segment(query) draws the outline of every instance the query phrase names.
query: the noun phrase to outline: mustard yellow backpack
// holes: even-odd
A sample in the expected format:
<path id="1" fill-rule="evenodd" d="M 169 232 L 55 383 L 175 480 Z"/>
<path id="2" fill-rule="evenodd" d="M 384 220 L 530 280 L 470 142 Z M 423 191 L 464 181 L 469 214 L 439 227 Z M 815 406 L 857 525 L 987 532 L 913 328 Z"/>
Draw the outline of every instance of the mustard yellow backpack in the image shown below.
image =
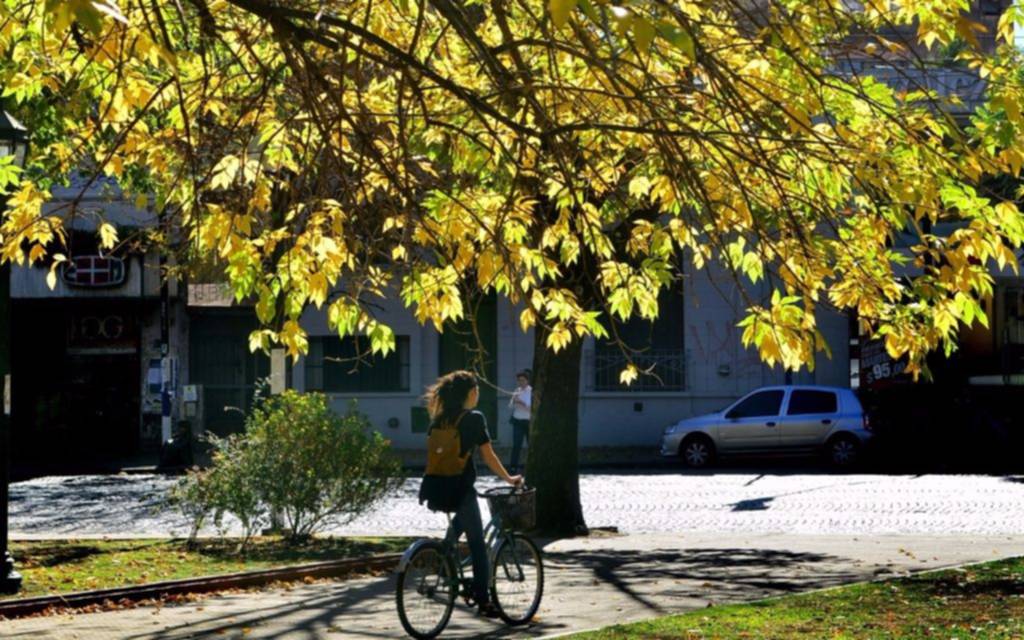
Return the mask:
<path id="1" fill-rule="evenodd" d="M 429 429 L 427 439 L 427 459 L 426 468 L 419 494 L 419 503 L 426 502 L 429 509 L 436 511 L 452 512 L 457 510 L 463 494 L 463 473 L 473 451 L 462 454 L 461 438 L 458 426 L 467 412 L 463 412 L 454 422 L 435 425 Z"/>

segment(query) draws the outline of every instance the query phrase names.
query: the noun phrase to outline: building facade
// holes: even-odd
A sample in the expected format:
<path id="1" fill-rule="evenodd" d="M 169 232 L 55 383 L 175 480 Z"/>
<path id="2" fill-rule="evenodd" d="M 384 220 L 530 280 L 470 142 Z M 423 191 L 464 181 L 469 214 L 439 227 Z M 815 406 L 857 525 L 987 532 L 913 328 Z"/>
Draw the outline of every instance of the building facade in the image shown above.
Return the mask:
<path id="1" fill-rule="evenodd" d="M 396 350 L 386 357 L 358 357 L 368 346 L 357 338 L 341 339 L 328 328 L 325 311 L 309 309 L 301 321 L 309 333 L 310 353 L 294 363 L 248 351 L 248 333 L 258 326 L 251 306 L 238 305 L 224 285 L 169 281 L 166 307 L 161 304 L 160 256 L 149 250 L 101 252 L 94 237 L 100 219 L 115 224 L 122 239 L 156 224 L 156 215 L 124 200 L 113 183 L 93 182 L 67 222 L 69 267 L 62 269 L 54 290 L 46 285 L 47 265 L 12 268 L 10 277 L 12 329 L 12 419 L 15 468 L 29 473 L 86 471 L 104 465 L 153 464 L 159 452 L 166 380 L 173 424 L 187 424 L 193 438 L 207 431 L 221 436 L 241 429 L 259 381 L 277 369 L 286 387 L 326 393 L 337 411 L 345 411 L 352 401 L 399 449 L 421 448 L 427 420 L 421 397 L 426 387 L 444 372 L 469 367 L 482 374 L 481 407 L 499 444 L 510 442 L 508 398 L 517 372 L 533 366 L 533 334 L 519 328 L 519 310 L 504 299 L 490 297 L 476 305 L 475 331 L 466 323 L 450 325 L 443 333 L 419 324 L 395 295 L 377 314 L 396 331 Z M 619 348 L 588 339 L 581 362 L 580 443 L 582 447 L 655 447 L 665 424 L 719 408 L 754 388 L 784 381 L 784 372 L 762 365 L 755 351 L 741 346 L 742 297 L 736 282 L 723 271 L 690 271 L 661 301 L 661 315 L 655 323 L 631 321 L 619 330 L 643 367 L 654 366 L 658 379 L 643 377 L 627 388 L 617 378 L 625 363 Z M 849 383 L 848 323 L 844 317 L 823 316 L 820 323 L 832 347 L 832 357 L 820 356 L 814 371 L 796 374 L 795 380 L 844 386 Z M 75 179 L 67 189 L 57 189 L 49 206 L 58 213 L 79 194 L 85 181 Z M 169 367 L 164 363 L 162 323 L 167 322 Z M 766 296 L 767 292 L 748 287 L 745 295 Z"/>
<path id="2" fill-rule="evenodd" d="M 744 307 L 737 282 L 722 271 L 704 270 L 688 272 L 678 288 L 663 297 L 657 323 L 632 322 L 622 329 L 623 339 L 642 352 L 637 357 L 640 366 L 654 366 L 659 379 L 644 376 L 627 388 L 617 381 L 625 362 L 619 348 L 590 339 L 586 341 L 581 362 L 580 403 L 580 447 L 656 447 L 663 427 L 684 418 L 719 409 L 756 387 L 784 382 L 785 374 L 780 367 L 770 368 L 761 362 L 755 350 L 742 347 L 739 323 Z M 519 325 L 519 310 L 504 299 L 485 301 L 478 307 L 476 331 L 486 351 L 485 362 L 480 362 L 477 341 L 465 327 L 455 327 L 441 335 L 430 326 L 420 326 L 395 297 L 377 315 L 395 330 L 397 351 L 384 358 L 371 358 L 360 364 L 353 359 L 367 348 L 352 338 L 340 339 L 328 328 L 325 313 L 311 309 L 302 319 L 310 340 L 310 353 L 293 365 L 292 382 L 295 389 L 327 393 L 336 409 L 343 412 L 352 400 L 398 448 L 421 448 L 426 424 L 421 398 L 426 387 L 444 372 L 467 366 L 486 373 L 480 405 L 499 443 L 510 442 L 508 395 L 515 386 L 515 372 L 532 367 L 534 343 L 532 331 L 523 332 Z M 832 350 L 831 357 L 820 353 L 813 371 L 794 373 L 793 382 L 849 386 L 849 323 L 847 317 L 825 313 L 818 320 Z M 748 287 L 747 294 L 768 294 Z"/>
<path id="3" fill-rule="evenodd" d="M 14 470 L 63 471 L 89 467 L 98 461 L 123 460 L 159 449 L 163 374 L 177 378 L 182 365 L 187 366 L 187 351 L 181 349 L 187 330 L 179 288 L 172 280 L 167 291 L 168 313 L 161 313 L 161 284 L 159 256 L 129 242 L 108 252 L 99 249 L 95 232 L 101 220 L 114 225 L 124 240 L 157 223 L 155 215 L 124 200 L 115 184 L 75 177 L 67 188 L 56 188 L 45 212 L 65 219 L 68 261 L 57 268 L 56 286 L 51 290 L 46 281 L 49 264 L 10 268 L 12 444 Z M 169 347 L 176 355 L 170 372 L 162 371 L 161 318 L 167 316 Z"/>

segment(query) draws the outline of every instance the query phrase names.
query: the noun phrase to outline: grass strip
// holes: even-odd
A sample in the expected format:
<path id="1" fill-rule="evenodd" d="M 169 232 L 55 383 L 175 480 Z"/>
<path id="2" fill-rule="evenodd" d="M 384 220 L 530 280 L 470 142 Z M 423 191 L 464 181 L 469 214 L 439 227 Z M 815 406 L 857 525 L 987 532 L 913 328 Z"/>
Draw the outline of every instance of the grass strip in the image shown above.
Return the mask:
<path id="1" fill-rule="evenodd" d="M 769 638 L 775 640 L 880 640 L 885 639 L 920 640 L 982 638 L 995 640 L 1024 638 L 1024 558 L 1015 558 L 955 569 L 918 574 L 910 577 L 856 585 L 738 605 L 722 606 L 569 636 L 573 640 L 692 640 Z"/>
<path id="2" fill-rule="evenodd" d="M 253 540 L 244 553 L 239 553 L 237 540 L 199 540 L 191 549 L 185 540 L 165 539 L 131 539 L 14 541 L 11 545 L 17 568 L 24 578 L 20 593 L 1 599 L 34 597 L 80 591 L 130 586 L 162 581 L 272 568 L 319 561 L 358 558 L 375 554 L 401 552 L 411 543 L 412 538 L 316 538 L 295 547 L 276 537 L 261 537 Z"/>

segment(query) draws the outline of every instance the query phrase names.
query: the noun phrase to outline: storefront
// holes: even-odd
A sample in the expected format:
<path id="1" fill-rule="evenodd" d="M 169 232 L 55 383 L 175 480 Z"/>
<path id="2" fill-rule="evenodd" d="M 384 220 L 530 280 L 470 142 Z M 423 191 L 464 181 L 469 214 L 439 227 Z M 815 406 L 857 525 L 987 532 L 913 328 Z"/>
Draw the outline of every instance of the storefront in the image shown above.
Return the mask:
<path id="1" fill-rule="evenodd" d="M 28 465 L 60 466 L 69 469 L 78 467 L 77 462 L 88 463 L 129 456 L 140 451 L 144 440 L 140 428 L 141 389 L 139 384 L 141 327 L 143 322 L 143 308 L 139 302 L 112 301 L 99 303 L 92 301 L 62 302 L 45 301 L 32 303 L 20 302 L 13 304 L 12 387 L 13 448 L 17 462 Z"/>
<path id="2" fill-rule="evenodd" d="M 132 254 L 121 257 L 79 255 L 72 259 L 73 267 L 61 270 L 57 286 L 51 290 L 45 283 L 46 269 L 15 267 L 11 272 L 12 463 L 15 477 L 40 474 L 92 472 L 138 465 L 155 464 L 159 451 L 162 404 L 161 329 L 160 284 L 155 256 Z M 173 294 L 169 307 L 173 386 L 177 390 L 180 360 L 178 347 L 186 330 L 184 314 L 177 311 L 178 298 Z"/>

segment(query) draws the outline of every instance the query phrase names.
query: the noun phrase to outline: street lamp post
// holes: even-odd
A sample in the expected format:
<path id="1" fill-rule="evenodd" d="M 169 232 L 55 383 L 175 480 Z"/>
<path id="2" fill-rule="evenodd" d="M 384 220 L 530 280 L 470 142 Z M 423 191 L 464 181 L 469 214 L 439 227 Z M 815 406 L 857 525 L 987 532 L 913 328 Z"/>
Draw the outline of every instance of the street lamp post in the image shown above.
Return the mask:
<path id="1" fill-rule="evenodd" d="M 0 594 L 15 594 L 21 588 L 22 576 L 14 569 L 14 562 L 8 547 L 8 510 L 10 454 L 11 442 L 10 399 L 11 379 L 10 268 L 6 263 L 0 269 L 0 377 L 3 393 L 2 412 L 0 416 L 0 489 L 0 555 L 2 562 L 0 569 Z M 28 131 L 22 124 L 0 109 L 0 157 L 13 156 L 13 162 L 20 167 L 24 167 L 28 146 Z M 4 199 L 0 211 L 7 207 Z"/>

